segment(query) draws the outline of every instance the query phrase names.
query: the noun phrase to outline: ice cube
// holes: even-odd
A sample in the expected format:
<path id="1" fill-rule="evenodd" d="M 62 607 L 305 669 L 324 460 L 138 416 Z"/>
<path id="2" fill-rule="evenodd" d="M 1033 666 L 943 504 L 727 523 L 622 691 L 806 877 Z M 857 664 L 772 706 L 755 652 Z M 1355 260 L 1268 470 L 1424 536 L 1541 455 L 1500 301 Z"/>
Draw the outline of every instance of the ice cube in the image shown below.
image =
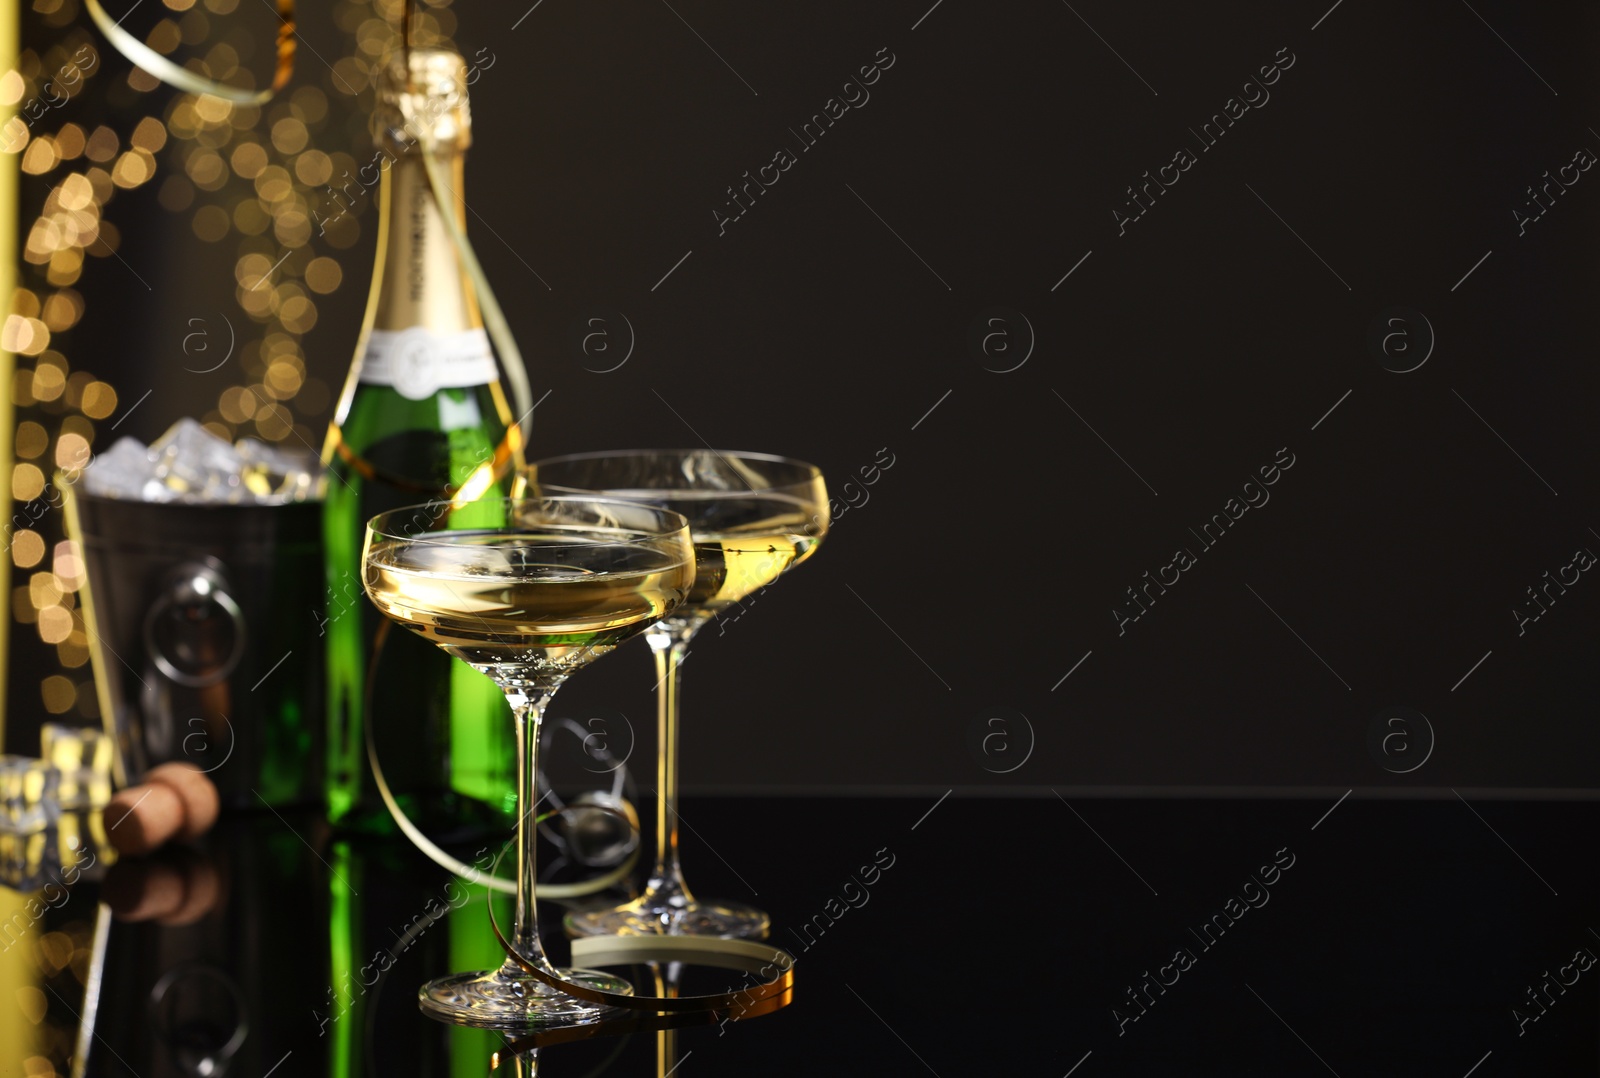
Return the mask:
<path id="1" fill-rule="evenodd" d="M 0 755 L 0 832 L 27 833 L 41 829 L 59 814 L 58 788 L 59 774 L 55 767 L 39 759 L 15 755 Z"/>
<path id="2" fill-rule="evenodd" d="M 237 442 L 235 447 L 245 463 L 244 482 L 258 501 L 293 501 L 313 495 L 318 483 L 321 469 L 319 459 L 308 450 L 275 446 L 255 439 L 246 438 Z"/>
<path id="3" fill-rule="evenodd" d="M 82 481 L 87 492 L 99 496 L 162 501 L 170 500 L 172 494 L 156 478 L 155 463 L 146 447 L 136 439 L 125 436 L 94 457 L 83 473 Z"/>
<path id="4" fill-rule="evenodd" d="M 60 774 L 58 791 L 60 803 L 68 807 L 102 807 L 110 800 L 111 793 L 113 742 L 104 731 L 93 727 L 51 723 L 44 723 L 41 729 L 41 758 L 56 767 Z"/>
<path id="5" fill-rule="evenodd" d="M 182 500 L 192 502 L 235 502 L 245 499 L 249 493 L 243 482 L 244 459 L 231 443 L 207 430 L 195 420 L 186 418 L 180 420 L 150 446 L 150 452 L 156 463 L 156 478 Z"/>

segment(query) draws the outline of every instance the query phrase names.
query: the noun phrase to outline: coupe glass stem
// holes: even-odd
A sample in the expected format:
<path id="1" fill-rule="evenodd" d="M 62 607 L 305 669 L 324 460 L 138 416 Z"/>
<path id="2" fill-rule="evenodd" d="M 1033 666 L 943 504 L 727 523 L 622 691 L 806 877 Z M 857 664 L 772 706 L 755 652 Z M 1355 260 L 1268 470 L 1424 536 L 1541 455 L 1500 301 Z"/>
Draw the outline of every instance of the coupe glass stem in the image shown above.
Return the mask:
<path id="1" fill-rule="evenodd" d="M 518 817 L 516 833 L 517 855 L 517 882 L 515 924 L 512 942 L 517 954 L 551 974 L 556 972 L 545 956 L 539 938 L 535 900 L 537 827 L 534 822 L 537 808 L 537 756 L 541 718 L 562 679 L 527 681 L 502 680 L 501 687 L 511 707 L 515 723 L 518 759 L 517 771 Z M 507 966 L 520 974 L 520 968 L 508 956 Z"/>
<path id="2" fill-rule="evenodd" d="M 678 852 L 679 705 L 681 681 L 680 670 L 696 627 L 663 622 L 652 628 L 646 637 L 654 656 L 658 680 L 657 695 L 658 715 L 657 845 L 655 867 L 647 883 L 647 893 L 670 900 L 680 897 L 684 903 L 693 902 L 693 897 L 683 879 Z"/>

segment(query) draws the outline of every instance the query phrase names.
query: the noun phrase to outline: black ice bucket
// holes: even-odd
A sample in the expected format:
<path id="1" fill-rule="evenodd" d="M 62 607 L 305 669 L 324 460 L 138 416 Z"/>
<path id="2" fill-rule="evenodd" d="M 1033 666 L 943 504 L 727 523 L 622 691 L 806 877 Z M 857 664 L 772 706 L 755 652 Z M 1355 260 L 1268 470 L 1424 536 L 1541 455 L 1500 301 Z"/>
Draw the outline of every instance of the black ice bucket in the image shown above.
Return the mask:
<path id="1" fill-rule="evenodd" d="M 209 505 L 147 502 L 98 496 L 64 483 L 69 534 L 80 546 L 86 569 L 85 624 L 103 721 L 118 745 L 118 783 L 134 782 L 148 768 L 173 760 L 190 762 L 209 773 L 227 807 L 314 805 L 323 801 L 324 743 L 323 651 L 312 628 L 322 623 L 325 601 L 320 502 Z"/>

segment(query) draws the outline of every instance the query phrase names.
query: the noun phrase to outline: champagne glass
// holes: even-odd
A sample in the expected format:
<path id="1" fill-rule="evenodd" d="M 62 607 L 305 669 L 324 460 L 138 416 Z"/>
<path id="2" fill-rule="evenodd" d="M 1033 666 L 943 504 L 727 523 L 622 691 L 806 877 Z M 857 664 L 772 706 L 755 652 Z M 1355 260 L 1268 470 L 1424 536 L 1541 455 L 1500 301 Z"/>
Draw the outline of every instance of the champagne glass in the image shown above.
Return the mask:
<path id="1" fill-rule="evenodd" d="M 645 634 L 656 662 L 659 742 L 656 864 L 642 896 L 617 908 L 568 914 L 564 924 L 572 935 L 684 934 L 747 938 L 765 938 L 771 924 L 766 912 L 739 903 L 697 900 L 684 882 L 679 860 L 677 799 L 679 743 L 678 725 L 680 668 L 696 632 L 715 616 L 730 625 L 756 593 L 814 553 L 829 527 L 828 501 L 822 472 L 812 464 L 765 454 L 697 449 L 605 452 L 549 458 L 529 466 L 529 488 L 542 494 L 598 493 L 671 509 L 688 518 L 698 563 L 695 585 L 687 600 Z"/>
<path id="2" fill-rule="evenodd" d="M 535 907 L 535 791 L 540 719 L 556 689 L 573 672 L 669 614 L 688 596 L 694 580 L 695 555 L 683 516 L 639 502 L 586 498 L 507 498 L 489 528 L 451 528 L 452 505 L 441 501 L 379 514 L 368 524 L 362 558 L 365 591 L 381 612 L 491 678 L 502 689 L 514 713 L 518 756 L 517 893 L 513 948 L 523 959 L 549 973 L 598 990 L 630 994 L 628 982 L 594 970 L 556 970 L 545 958 L 538 935 Z M 545 986 L 509 956 L 498 970 L 445 976 L 421 987 L 418 1000 L 425 1013 L 464 1025 L 501 1029 L 594 1022 L 608 1010 Z"/>

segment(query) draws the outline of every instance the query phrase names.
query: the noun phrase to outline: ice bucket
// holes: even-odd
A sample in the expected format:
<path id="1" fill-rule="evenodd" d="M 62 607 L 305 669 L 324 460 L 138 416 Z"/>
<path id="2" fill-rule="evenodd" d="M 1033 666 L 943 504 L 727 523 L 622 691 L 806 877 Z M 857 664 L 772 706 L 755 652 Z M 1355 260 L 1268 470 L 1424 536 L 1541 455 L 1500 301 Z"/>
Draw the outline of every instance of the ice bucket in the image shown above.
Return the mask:
<path id="1" fill-rule="evenodd" d="M 156 503 L 100 496 L 63 483 L 69 534 L 79 545 L 87 570 L 84 615 L 103 722 L 116 740 L 118 783 L 134 781 L 148 768 L 173 760 L 189 761 L 207 772 L 229 807 L 312 805 L 323 799 L 323 650 L 317 632 L 325 607 L 320 501 L 273 504 L 206 504 Z"/>

